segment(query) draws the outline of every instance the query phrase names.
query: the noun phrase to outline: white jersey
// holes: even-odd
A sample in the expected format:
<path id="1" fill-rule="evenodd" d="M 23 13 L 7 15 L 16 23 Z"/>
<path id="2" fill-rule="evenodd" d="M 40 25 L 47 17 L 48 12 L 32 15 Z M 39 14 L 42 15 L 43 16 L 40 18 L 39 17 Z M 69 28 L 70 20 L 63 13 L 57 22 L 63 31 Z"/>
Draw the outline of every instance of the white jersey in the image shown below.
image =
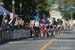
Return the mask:
<path id="1" fill-rule="evenodd" d="M 39 27 L 39 21 L 35 21 L 35 27 Z"/>

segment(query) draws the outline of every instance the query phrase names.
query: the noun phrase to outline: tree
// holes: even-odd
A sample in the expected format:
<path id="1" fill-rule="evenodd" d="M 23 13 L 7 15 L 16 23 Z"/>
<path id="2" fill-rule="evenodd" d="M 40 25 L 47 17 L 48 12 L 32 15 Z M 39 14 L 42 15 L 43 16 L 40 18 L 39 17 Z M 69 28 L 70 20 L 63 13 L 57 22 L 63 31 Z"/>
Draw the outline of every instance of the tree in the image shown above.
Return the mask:
<path id="1" fill-rule="evenodd" d="M 22 3 L 22 13 L 23 11 L 22 15 L 23 13 L 27 15 L 28 13 L 28 15 L 34 12 L 35 12 L 36 7 L 38 6 L 41 10 L 41 11 L 45 12 L 49 12 L 50 11 L 51 3 L 47 0 L 15 0 L 15 9 L 17 14 L 19 14 L 19 7 L 20 9 L 19 5 L 21 1 Z M 12 0 L 4 0 L 4 4 L 5 8 L 7 8 L 10 12 L 12 9 Z"/>
<path id="2" fill-rule="evenodd" d="M 57 19 L 58 24 L 63 24 L 63 21 L 61 19 Z"/>
<path id="3" fill-rule="evenodd" d="M 49 13 L 52 3 L 48 0 L 34 0 L 36 4 L 36 7 L 39 7 L 41 11 L 41 14 L 44 14 L 49 15 Z"/>
<path id="4" fill-rule="evenodd" d="M 64 18 L 67 19 L 65 18 L 70 19 L 71 19 L 73 15 L 74 13 L 75 15 L 75 10 L 73 9 L 71 9 L 68 11 L 67 12 L 62 10 L 64 8 L 68 7 L 72 5 L 73 6 L 75 6 L 75 0 L 59 0 L 59 7 L 58 8 L 63 15 L 64 13 Z"/>
<path id="5" fill-rule="evenodd" d="M 12 0 L 6 0 L 8 1 L 4 0 L 4 7 L 10 11 L 12 10 Z"/>
<path id="6" fill-rule="evenodd" d="M 25 20 L 26 19 L 28 20 L 32 19 L 32 16 L 36 15 L 36 7 L 39 7 L 40 9 L 40 15 L 45 14 L 45 15 L 49 15 L 49 12 L 52 5 L 52 2 L 48 0 L 15 0 L 15 6 L 14 4 L 15 8 L 15 13 L 19 15 L 21 14 L 23 17 L 21 17 Z M 4 0 L 4 7 L 10 11 L 12 12 L 12 0 Z M 22 7 L 20 12 L 20 10 L 20 3 L 22 3 Z M 24 18 L 25 18 L 25 19 L 24 19 Z"/>

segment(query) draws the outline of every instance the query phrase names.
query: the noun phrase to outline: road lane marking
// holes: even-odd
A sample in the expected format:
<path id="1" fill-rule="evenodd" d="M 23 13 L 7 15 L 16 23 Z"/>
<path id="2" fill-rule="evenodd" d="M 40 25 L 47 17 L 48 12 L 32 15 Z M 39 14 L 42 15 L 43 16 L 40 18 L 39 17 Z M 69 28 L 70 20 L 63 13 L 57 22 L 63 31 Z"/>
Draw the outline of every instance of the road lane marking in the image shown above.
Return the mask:
<path id="1" fill-rule="evenodd" d="M 48 41 L 47 43 L 43 45 L 44 46 L 40 48 L 40 50 L 44 50 L 45 49 L 56 40 L 56 38 L 60 37 L 59 36 L 59 35 L 57 36 L 53 39 Z M 64 35 L 63 34 L 63 31 L 62 31 L 60 35 Z"/>
<path id="2" fill-rule="evenodd" d="M 44 46 L 40 48 L 40 50 L 44 50 L 46 48 L 54 41 L 55 41 L 55 39 L 51 39 L 53 40 L 49 40 L 45 45 L 42 45 Z"/>
<path id="3" fill-rule="evenodd" d="M 71 42 L 75 42 L 75 40 L 71 39 L 73 40 L 62 39 L 58 39 L 55 41 L 62 41 Z"/>
<path id="4" fill-rule="evenodd" d="M 75 32 L 75 31 L 63 31 L 66 32 Z"/>
<path id="5" fill-rule="evenodd" d="M 61 50 L 65 50 L 63 49 L 68 50 L 73 50 L 75 48 L 71 47 L 49 47 L 49 49 Z"/>

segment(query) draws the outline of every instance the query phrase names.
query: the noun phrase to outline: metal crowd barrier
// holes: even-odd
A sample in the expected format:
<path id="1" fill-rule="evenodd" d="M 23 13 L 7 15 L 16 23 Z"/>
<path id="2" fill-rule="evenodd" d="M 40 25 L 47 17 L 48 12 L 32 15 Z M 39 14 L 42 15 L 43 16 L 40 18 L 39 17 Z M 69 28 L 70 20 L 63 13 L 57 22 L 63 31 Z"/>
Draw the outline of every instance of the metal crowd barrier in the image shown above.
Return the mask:
<path id="1" fill-rule="evenodd" d="M 13 38 L 12 37 L 13 32 L 11 31 L 6 31 L 0 30 L 0 43 L 7 41 Z"/>
<path id="2" fill-rule="evenodd" d="M 11 31 L 11 30 L 6 31 L 0 30 L 0 43 L 13 40 L 23 38 L 27 38 L 31 36 L 30 34 L 30 30 L 20 29 L 16 30 Z"/>
<path id="3" fill-rule="evenodd" d="M 11 31 L 13 30 L 5 30 L 7 31 L 0 30 L 0 43 L 13 40 L 18 39 L 24 38 L 28 38 L 31 37 L 31 30 L 27 29 L 28 30 L 24 29 L 14 29 L 16 30 Z M 53 33 L 55 33 L 54 30 Z M 57 32 L 59 32 L 58 30 Z M 51 33 L 50 31 L 49 33 Z"/>

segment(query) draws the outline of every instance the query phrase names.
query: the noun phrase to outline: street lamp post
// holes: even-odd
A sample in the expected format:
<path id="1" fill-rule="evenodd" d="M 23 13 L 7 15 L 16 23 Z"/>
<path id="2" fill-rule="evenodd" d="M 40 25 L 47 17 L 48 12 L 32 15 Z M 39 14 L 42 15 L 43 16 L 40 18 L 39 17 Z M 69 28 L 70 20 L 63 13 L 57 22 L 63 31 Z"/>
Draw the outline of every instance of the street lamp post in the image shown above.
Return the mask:
<path id="1" fill-rule="evenodd" d="M 20 5 L 20 17 L 21 15 L 22 7 L 22 3 L 20 3 L 19 7 Z"/>
<path id="2" fill-rule="evenodd" d="M 12 7 L 13 5 L 12 9 L 12 13 L 15 13 L 15 8 L 14 4 L 15 6 L 15 2 L 16 1 L 12 0 Z"/>
<path id="3" fill-rule="evenodd" d="M 62 10 L 62 20 L 64 17 L 64 7 Z"/>

